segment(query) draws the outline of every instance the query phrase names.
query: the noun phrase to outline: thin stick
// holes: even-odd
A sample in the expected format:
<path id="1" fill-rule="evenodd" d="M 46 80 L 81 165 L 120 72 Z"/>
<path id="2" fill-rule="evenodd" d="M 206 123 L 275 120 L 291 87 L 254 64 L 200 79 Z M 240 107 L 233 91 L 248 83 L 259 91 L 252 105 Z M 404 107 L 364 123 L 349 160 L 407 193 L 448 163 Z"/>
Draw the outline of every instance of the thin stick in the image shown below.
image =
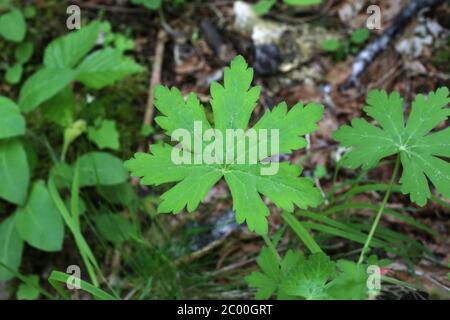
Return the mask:
<path id="1" fill-rule="evenodd" d="M 359 265 L 363 262 L 365 254 L 368 248 L 373 237 L 377 227 L 379 223 L 383 212 L 388 200 L 391 193 L 394 182 L 397 176 L 398 171 L 400 162 L 400 157 L 398 154 L 396 161 L 393 173 L 392 174 L 391 180 L 381 205 L 378 211 L 370 231 L 363 248 L 360 255 L 358 262 Z"/>
<path id="2" fill-rule="evenodd" d="M 148 92 L 148 96 L 145 115 L 144 117 L 143 126 L 147 125 L 151 125 L 153 120 L 154 108 L 154 89 L 161 81 L 161 75 L 162 67 L 165 45 L 167 38 L 167 34 L 165 30 L 161 29 L 158 34 L 158 40 L 155 52 L 155 57 L 154 61 L 152 74 L 151 78 Z"/>

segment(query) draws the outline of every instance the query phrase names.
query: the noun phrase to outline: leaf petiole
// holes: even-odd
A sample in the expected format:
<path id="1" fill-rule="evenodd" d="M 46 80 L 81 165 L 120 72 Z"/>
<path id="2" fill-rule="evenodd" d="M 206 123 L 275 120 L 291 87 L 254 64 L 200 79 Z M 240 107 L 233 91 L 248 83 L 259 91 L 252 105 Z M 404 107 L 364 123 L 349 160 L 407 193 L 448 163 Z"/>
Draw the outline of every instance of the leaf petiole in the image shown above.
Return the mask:
<path id="1" fill-rule="evenodd" d="M 266 244 L 272 252 L 277 259 L 279 263 L 283 260 L 282 259 L 273 243 L 272 242 L 269 238 L 268 235 L 262 235 L 263 238 Z"/>
<path id="2" fill-rule="evenodd" d="M 370 245 L 370 243 L 373 237 L 380 220 L 383 212 L 393 188 L 395 179 L 396 179 L 400 163 L 400 157 L 401 156 L 397 155 L 395 165 L 388 188 L 384 197 L 381 205 L 377 213 L 374 221 L 371 228 L 368 236 L 365 243 L 360 255 L 358 262 L 359 265 L 363 262 L 365 254 L 368 249 Z"/>

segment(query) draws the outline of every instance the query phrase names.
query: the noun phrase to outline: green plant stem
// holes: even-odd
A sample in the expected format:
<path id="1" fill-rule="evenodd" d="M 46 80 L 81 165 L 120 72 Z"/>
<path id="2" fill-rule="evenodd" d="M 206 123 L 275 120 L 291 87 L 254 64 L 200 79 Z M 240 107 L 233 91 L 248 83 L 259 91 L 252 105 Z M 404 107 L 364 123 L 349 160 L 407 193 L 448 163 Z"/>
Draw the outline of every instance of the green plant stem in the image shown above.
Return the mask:
<path id="1" fill-rule="evenodd" d="M 263 238 L 266 244 L 277 258 L 280 263 L 282 260 L 282 259 L 277 250 L 273 244 L 272 242 L 267 235 L 262 235 Z"/>
<path id="2" fill-rule="evenodd" d="M 365 243 L 360 255 L 358 262 L 358 264 L 360 264 L 364 261 L 365 254 L 368 249 L 370 245 L 370 243 L 375 233 L 377 227 L 381 219 L 382 215 L 383 212 L 388 200 L 391 193 L 394 182 L 397 176 L 398 171 L 400 163 L 400 157 L 398 154 L 396 160 L 395 165 L 388 188 L 384 197 L 381 205 L 377 213 L 374 221 L 371 228 L 368 236 Z"/>

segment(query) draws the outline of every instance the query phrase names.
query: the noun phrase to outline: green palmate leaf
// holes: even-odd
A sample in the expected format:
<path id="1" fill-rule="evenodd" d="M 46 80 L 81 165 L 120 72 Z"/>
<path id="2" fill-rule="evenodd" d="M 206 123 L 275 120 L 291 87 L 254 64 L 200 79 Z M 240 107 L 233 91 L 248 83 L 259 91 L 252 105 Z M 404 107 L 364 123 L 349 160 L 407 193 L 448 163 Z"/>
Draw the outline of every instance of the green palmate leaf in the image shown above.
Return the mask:
<path id="1" fill-rule="evenodd" d="M 312 255 L 307 259 L 301 254 L 297 259 L 296 264 L 292 269 L 284 278 L 281 286 L 287 294 L 295 297 L 299 297 L 307 299 L 323 299 L 327 297 L 327 290 L 326 283 L 336 275 L 336 266 L 325 253 L 317 253 Z"/>
<path id="2" fill-rule="evenodd" d="M 330 299 L 337 300 L 362 300 L 367 299 L 368 295 L 367 281 L 368 275 L 366 271 L 367 265 L 357 264 L 351 261 L 343 260 L 339 260 L 336 265 L 340 271 L 337 276 L 329 285 L 327 292 Z"/>
<path id="3" fill-rule="evenodd" d="M 43 181 L 38 181 L 34 183 L 31 193 L 27 202 L 23 208 L 19 208 L 16 213 L 16 221 L 17 229 L 22 238 L 30 245 L 41 250 L 51 252 L 60 251 L 62 247 L 64 232 L 64 225 L 60 215 L 52 200 L 48 191 Z"/>
<path id="4" fill-rule="evenodd" d="M 263 248 L 257 260 L 258 265 L 261 269 L 261 272 L 254 272 L 245 278 L 250 287 L 258 288 L 256 299 L 269 299 L 274 293 L 280 299 L 300 298 L 309 299 L 323 299 L 328 298 L 327 291 L 328 284 L 336 275 L 336 265 L 323 253 L 315 253 L 306 258 L 302 252 L 289 250 L 284 257 L 280 264 L 269 248 Z"/>
<path id="5" fill-rule="evenodd" d="M 301 252 L 289 250 L 280 263 L 274 255 L 273 251 L 266 247 L 261 250 L 262 251 L 257 259 L 257 263 L 262 272 L 254 272 L 245 278 L 250 287 L 257 288 L 256 299 L 268 299 L 275 295 L 279 299 L 349 299 L 356 300 L 367 299 L 368 295 L 366 265 L 359 265 L 351 261 L 344 260 L 340 260 L 335 264 L 328 256 L 321 252 L 313 254 L 307 257 Z"/>
<path id="6" fill-rule="evenodd" d="M 0 35 L 9 41 L 20 42 L 24 39 L 26 32 L 26 25 L 25 20 L 21 11 L 17 9 L 10 10 L 10 12 L 0 15 Z"/>
<path id="7" fill-rule="evenodd" d="M 143 176 L 142 183 L 158 185 L 164 183 L 183 180 L 170 190 L 161 196 L 162 202 L 159 208 L 159 212 L 179 212 L 187 205 L 188 211 L 193 211 L 204 197 L 209 189 L 221 178 L 222 174 L 219 167 L 196 165 L 177 165 L 172 162 L 171 157 L 172 147 L 165 144 L 163 145 L 152 145 L 152 155 L 141 153 L 136 154 L 134 159 L 125 163 L 126 167 L 132 171 L 133 175 L 138 176 Z M 195 190 L 191 187 L 195 185 Z M 147 174 L 151 172 L 151 175 Z"/>
<path id="8" fill-rule="evenodd" d="M 74 68 L 79 61 L 94 47 L 97 38 L 100 31 L 100 24 L 97 20 L 81 28 L 80 30 L 72 32 L 51 42 L 46 48 L 44 56 L 44 64 L 46 68 L 67 69 Z"/>
<path id="9" fill-rule="evenodd" d="M 281 282 L 283 274 L 280 268 L 277 258 L 274 254 L 273 251 L 266 247 L 263 247 L 257 259 L 257 265 L 261 268 L 262 272 L 254 272 L 245 278 L 245 280 L 249 285 L 250 287 L 257 288 L 256 299 L 267 299 L 271 297 L 274 293 L 278 291 L 280 282 Z M 292 252 L 288 251 L 282 264 L 286 264 L 291 265 L 291 261 L 293 260 L 291 256 Z"/>
<path id="10" fill-rule="evenodd" d="M 95 52 L 88 56 L 77 68 L 77 80 L 87 86 L 95 89 L 99 89 L 112 84 L 116 81 L 121 79 L 129 75 L 143 71 L 142 67 L 135 63 L 132 59 L 125 56 L 119 51 L 111 48 L 107 48 Z"/>
<path id="11" fill-rule="evenodd" d="M 5 97 L 0 96 L 0 139 L 9 138 L 25 134 L 25 121 L 23 117 L 20 113 L 20 109 L 14 102 L 9 99 Z"/>
<path id="12" fill-rule="evenodd" d="M 15 222 L 15 217 L 11 216 L 5 220 L 0 224 L 0 262 L 5 265 L 12 270 L 17 271 L 20 265 L 22 257 L 23 246 L 23 242 L 21 238 L 16 229 Z M 8 280 L 14 277 L 14 274 L 0 265 L 0 281 Z"/>
<path id="13" fill-rule="evenodd" d="M 34 300 L 38 298 L 39 296 L 39 290 L 37 289 L 39 286 L 39 276 L 37 275 L 27 276 L 28 283 L 22 283 L 19 287 L 17 293 L 17 299 L 20 300 Z"/>
<path id="14" fill-rule="evenodd" d="M 42 103 L 54 96 L 74 80 L 76 75 L 75 71 L 68 69 L 42 69 L 30 76 L 20 90 L 19 105 L 23 113 L 24 112 L 29 112 L 33 110 Z"/>
<path id="15" fill-rule="evenodd" d="M 115 121 L 111 120 L 102 120 L 97 122 L 96 126 L 88 128 L 88 138 L 93 142 L 101 149 L 109 148 L 114 150 L 118 150 L 120 146 L 119 141 L 119 135 L 117 130 Z"/>
<path id="16" fill-rule="evenodd" d="M 211 86 L 211 104 L 214 114 L 214 120 L 215 128 L 225 132 L 226 129 L 246 129 L 248 125 L 251 115 L 255 107 L 260 94 L 260 87 L 250 87 L 253 79 L 253 69 L 247 68 L 247 64 L 242 56 L 239 56 L 231 62 L 231 66 L 224 71 L 224 85 L 222 86 L 217 82 L 213 82 Z"/>
<path id="17" fill-rule="evenodd" d="M 435 92 L 431 92 L 426 99 L 422 94 L 418 94 L 412 105 L 411 112 L 405 124 L 403 112 L 403 101 L 397 92 L 387 96 L 387 92 L 374 90 L 369 93 L 365 112 L 378 122 L 379 126 L 368 123 L 365 119 L 352 119 L 352 126 L 343 126 L 335 133 L 334 138 L 341 142 L 343 146 L 351 148 L 343 160 L 343 164 L 353 168 L 361 166 L 368 168 L 374 167 L 382 158 L 399 153 L 401 158 L 403 172 L 400 180 L 402 193 L 410 195 L 411 200 L 422 206 L 426 204 L 427 199 L 431 196 L 427 178 L 443 196 L 450 198 L 450 164 L 440 157 L 450 157 L 450 127 L 434 133 L 429 132 L 440 123 L 446 120 L 450 114 L 450 109 L 446 108 L 450 101 L 447 88 L 440 88 Z"/>
<path id="18" fill-rule="evenodd" d="M 15 204 L 21 205 L 25 202 L 29 183 L 30 175 L 26 152 L 23 147 L 21 142 L 17 139 L 8 139 L 6 140 L 0 140 L 0 198 L 4 199 Z"/>
<path id="19" fill-rule="evenodd" d="M 92 152 L 83 155 L 77 159 L 80 172 L 80 186 L 91 186 L 100 185 L 104 186 L 115 185 L 125 182 L 127 179 L 128 175 L 121 160 L 111 154 L 99 152 Z"/>
<path id="20" fill-rule="evenodd" d="M 214 82 L 211 86 L 211 103 L 214 114 L 214 127 L 224 138 L 224 142 L 218 153 L 223 150 L 223 156 L 215 155 L 216 160 L 223 160 L 207 164 L 201 160 L 202 155 L 191 148 L 189 143 L 183 138 L 174 138 L 179 142 L 182 149 L 198 162 L 175 164 L 171 156 L 176 150 L 168 145 L 151 145 L 152 154 L 136 153 L 135 158 L 126 162 L 126 166 L 134 176 L 142 177 L 142 184 L 157 185 L 172 182 L 178 182 L 174 187 L 162 195 L 162 202 L 158 208 L 159 212 L 180 212 L 186 205 L 188 212 L 195 210 L 210 188 L 224 177 L 231 191 L 238 223 L 246 221 L 250 229 L 262 234 L 267 234 L 268 225 L 266 217 L 270 213 L 260 196 L 264 195 L 285 211 L 292 211 L 295 205 L 304 208 L 320 204 L 322 200 L 320 193 L 308 179 L 299 178 L 301 167 L 284 163 L 280 164 L 278 172 L 272 175 L 264 175 L 260 172 L 270 164 L 262 160 L 278 153 L 285 153 L 306 146 L 306 141 L 302 136 L 317 129 L 317 122 L 323 115 L 323 106 L 313 103 L 306 106 L 299 103 L 289 110 L 283 102 L 267 113 L 252 128 L 258 130 L 266 129 L 267 137 L 263 142 L 267 142 L 267 154 L 251 164 L 238 161 L 238 157 L 246 158 L 256 150 L 261 141 L 253 145 L 245 143 L 245 139 L 226 138 L 226 129 L 239 129 L 246 130 L 260 93 L 259 87 L 250 88 L 253 72 L 242 57 L 238 55 L 232 62 L 230 67 L 224 70 L 224 86 Z M 163 114 L 154 120 L 170 135 L 179 128 L 190 134 L 193 141 L 201 141 L 201 137 L 195 129 L 195 122 L 205 130 L 211 128 L 211 124 L 207 120 L 204 109 L 195 95 L 191 93 L 186 100 L 176 88 L 170 89 L 160 86 L 155 89 L 155 106 Z M 272 150 L 272 139 L 277 136 L 271 131 L 276 128 L 279 138 L 279 151 Z M 228 144 L 232 145 L 235 149 L 244 151 L 237 155 L 230 155 Z M 206 142 L 198 142 L 205 147 Z"/>

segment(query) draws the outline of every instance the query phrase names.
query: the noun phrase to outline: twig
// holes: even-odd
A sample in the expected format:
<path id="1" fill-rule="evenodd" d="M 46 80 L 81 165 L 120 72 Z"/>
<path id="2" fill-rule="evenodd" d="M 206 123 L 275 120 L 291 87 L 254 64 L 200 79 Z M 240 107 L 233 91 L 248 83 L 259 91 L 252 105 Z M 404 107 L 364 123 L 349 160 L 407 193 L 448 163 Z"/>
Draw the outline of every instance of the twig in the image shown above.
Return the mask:
<path id="1" fill-rule="evenodd" d="M 223 244 L 228 237 L 228 235 L 224 237 L 216 240 L 215 240 L 207 245 L 187 256 L 185 256 L 175 261 L 175 265 L 178 266 L 193 262 L 194 261 L 199 259 L 205 256 L 209 253 Z"/>
<path id="2" fill-rule="evenodd" d="M 173 29 L 172 27 L 166 20 L 162 7 L 160 7 L 158 11 L 159 16 L 161 25 L 166 32 L 167 33 L 171 35 L 172 37 L 181 39 L 185 39 L 189 38 L 187 34 L 183 32 L 178 31 Z"/>
<path id="3" fill-rule="evenodd" d="M 200 23 L 200 28 L 206 39 L 207 43 L 217 56 L 223 61 L 227 61 L 227 47 L 220 33 L 213 23 L 207 18 L 203 18 Z"/>
<path id="4" fill-rule="evenodd" d="M 165 30 L 161 29 L 158 34 L 157 44 L 155 52 L 155 57 L 154 61 L 152 74 L 151 78 L 148 92 L 148 96 L 145 115 L 144 116 L 143 126 L 149 125 L 150 126 L 153 120 L 154 108 L 154 89 L 161 81 L 161 75 L 165 46 L 167 39 L 167 34 Z"/>
<path id="5" fill-rule="evenodd" d="M 221 274 L 229 272 L 236 269 L 241 268 L 246 265 L 253 263 L 256 261 L 256 257 L 246 260 L 242 260 L 230 265 L 228 265 L 218 270 L 210 272 L 209 275 L 212 276 L 217 276 Z"/>

